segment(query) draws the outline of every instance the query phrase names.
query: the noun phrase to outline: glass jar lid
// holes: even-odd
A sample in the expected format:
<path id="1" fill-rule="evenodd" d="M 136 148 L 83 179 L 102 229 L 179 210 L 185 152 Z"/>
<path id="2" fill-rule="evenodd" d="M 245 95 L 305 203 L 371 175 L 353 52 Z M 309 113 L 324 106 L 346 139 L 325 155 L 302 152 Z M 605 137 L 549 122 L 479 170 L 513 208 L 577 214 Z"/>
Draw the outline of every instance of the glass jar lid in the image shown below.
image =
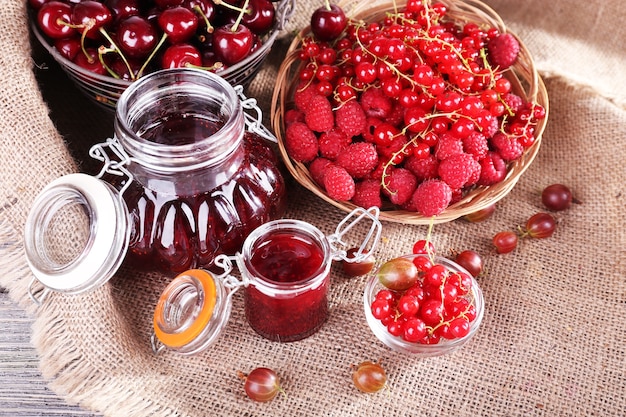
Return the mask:
<path id="1" fill-rule="evenodd" d="M 230 293 L 221 278 L 215 276 L 207 270 L 191 269 L 180 274 L 171 281 L 162 293 L 154 310 L 152 343 L 153 351 L 157 353 L 166 348 L 170 349 L 183 354 L 194 354 L 206 348 L 218 338 L 225 326 L 231 312 L 231 300 Z"/>
<path id="2" fill-rule="evenodd" d="M 36 198 L 27 219 L 25 226 L 25 247 L 26 257 L 34 277 L 47 289 L 67 293 L 78 293 L 96 288 L 110 279 L 119 267 L 127 251 L 130 232 L 128 225 L 128 211 L 123 200 L 115 189 L 104 181 L 86 174 L 74 173 L 59 178 L 48 184 Z"/>

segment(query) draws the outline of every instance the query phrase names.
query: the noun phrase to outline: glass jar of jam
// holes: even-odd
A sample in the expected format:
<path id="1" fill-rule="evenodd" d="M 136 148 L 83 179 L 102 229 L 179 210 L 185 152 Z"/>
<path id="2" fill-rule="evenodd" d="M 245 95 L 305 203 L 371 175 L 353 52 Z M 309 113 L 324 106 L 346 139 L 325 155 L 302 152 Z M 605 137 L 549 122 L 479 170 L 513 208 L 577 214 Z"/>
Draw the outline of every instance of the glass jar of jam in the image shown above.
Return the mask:
<path id="1" fill-rule="evenodd" d="M 241 273 L 249 282 L 244 291 L 245 309 L 246 318 L 250 326 L 260 335 L 270 340 L 288 342 L 304 339 L 314 333 L 321 327 L 328 317 L 328 291 L 330 283 L 330 269 L 333 256 L 329 242 L 320 230 L 306 222 L 295 220 L 278 220 L 261 226 L 251 234 L 244 244 L 239 265 Z"/>
<path id="2" fill-rule="evenodd" d="M 129 211 L 131 232 L 127 259 L 135 265 L 174 274 L 193 268 L 208 267 L 218 254 L 233 254 L 240 249 L 245 238 L 260 225 L 281 215 L 285 187 L 276 156 L 271 148 L 255 133 L 246 131 L 244 112 L 236 91 L 222 78 L 206 71 L 187 69 L 178 69 L 159 72 L 139 80 L 123 93 L 117 105 L 115 123 L 115 136 L 129 157 L 127 168 L 134 180 L 123 195 Z"/>
<path id="3" fill-rule="evenodd" d="M 246 238 L 241 252 L 233 256 L 219 255 L 215 262 L 224 272 L 219 276 L 200 270 L 191 270 L 178 275 L 161 295 L 154 314 L 153 350 L 158 353 L 165 348 L 182 353 L 196 353 L 198 346 L 206 347 L 217 337 L 225 325 L 229 313 L 232 294 L 243 286 L 245 316 L 252 329 L 260 335 L 272 341 L 291 342 L 301 340 L 317 332 L 327 320 L 329 313 L 328 295 L 330 284 L 330 268 L 333 260 L 344 260 L 348 262 L 359 262 L 374 249 L 379 239 L 382 227 L 379 221 L 377 208 L 366 210 L 358 208 L 346 217 L 338 226 L 334 234 L 326 236 L 316 227 L 300 220 L 282 219 L 268 222 L 260 226 Z M 353 227 L 365 219 L 370 219 L 372 223 L 355 254 L 348 256 L 348 245 L 344 240 Z M 237 264 L 241 277 L 240 281 L 232 275 L 233 261 Z M 167 311 L 184 313 L 168 314 Z M 196 336 L 184 338 L 179 335 Z M 225 288 L 225 292 L 218 289 Z"/>
<path id="4" fill-rule="evenodd" d="M 285 186 L 278 159 L 271 145 L 265 140 L 272 135 L 261 125 L 261 113 L 254 100 L 245 98 L 240 87 L 233 87 L 220 77 L 210 72 L 193 69 L 169 69 L 150 74 L 131 84 L 120 97 L 116 109 L 114 138 L 93 146 L 89 154 L 103 163 L 102 171 L 95 177 L 80 173 L 64 176 L 48 185 L 35 200 L 25 227 L 26 253 L 35 278 L 47 288 L 70 293 L 89 290 L 110 278 L 123 260 L 137 268 L 156 271 L 172 276 L 192 268 L 209 268 L 219 254 L 233 255 L 240 250 L 246 237 L 259 226 L 281 216 L 284 208 Z M 49 255 L 54 251 L 47 236 L 52 224 L 60 224 L 59 218 L 76 216 L 76 212 L 84 213 L 86 236 L 77 240 L 85 245 L 71 260 Z M 243 109 L 256 111 L 256 118 L 246 113 Z M 71 230 L 74 219 L 64 219 Z"/>

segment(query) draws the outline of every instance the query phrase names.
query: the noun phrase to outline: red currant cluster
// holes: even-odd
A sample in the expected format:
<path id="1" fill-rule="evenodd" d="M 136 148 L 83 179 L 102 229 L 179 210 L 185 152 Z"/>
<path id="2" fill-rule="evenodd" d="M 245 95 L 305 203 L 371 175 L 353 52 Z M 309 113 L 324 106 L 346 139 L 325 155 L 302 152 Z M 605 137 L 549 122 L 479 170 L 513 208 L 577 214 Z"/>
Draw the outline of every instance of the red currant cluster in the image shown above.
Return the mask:
<path id="1" fill-rule="evenodd" d="M 216 72 L 242 61 L 261 46 L 263 37 L 273 26 L 275 18 L 275 7 L 271 0 L 247 0 L 226 2 L 226 0 L 109 0 L 101 1 L 87 0 L 79 2 L 55 0 L 29 0 L 37 26 L 48 38 L 61 55 L 81 67 L 98 74 L 131 81 L 157 69 L 188 67 L 202 68 Z"/>
<path id="2" fill-rule="evenodd" d="M 504 180 L 508 163 L 517 159 L 535 142 L 535 126 L 547 114 L 540 104 L 528 102 L 515 92 L 505 73 L 518 57 L 520 44 L 511 34 L 472 23 L 456 21 L 448 17 L 446 5 L 425 0 L 409 0 L 404 10 L 389 13 L 381 20 L 369 22 L 349 20 L 338 36 L 335 23 L 327 16 L 323 23 L 314 15 L 311 24 L 314 32 L 301 41 L 299 80 L 294 97 L 295 110 L 289 110 L 285 117 L 287 150 L 292 158 L 307 164 L 312 176 L 332 196 L 361 205 L 381 205 L 381 196 L 397 207 L 430 216 L 438 214 L 477 185 L 487 186 Z M 352 148 L 348 159 L 340 156 L 350 145 L 364 142 L 376 150 Z M 438 195 L 437 205 L 421 201 L 428 196 Z M 331 174 L 342 180 L 323 180 L 329 166 Z M 353 182 L 342 173 L 333 168 L 337 165 L 346 170 Z M 325 97 L 329 103 L 320 103 L 315 95 Z M 334 114 L 334 124 L 327 114 L 331 107 Z M 336 7 L 326 13 L 337 13 Z M 312 133 L 304 132 L 306 126 Z"/>
<path id="3" fill-rule="evenodd" d="M 473 278 L 468 274 L 459 270 L 455 270 L 441 263 L 436 262 L 432 255 L 432 244 L 421 239 L 414 246 L 414 257 L 401 257 L 389 260 L 379 268 L 377 274 L 379 282 L 384 286 L 375 295 L 371 304 L 371 312 L 374 318 L 378 319 L 392 336 L 399 337 L 408 342 L 422 344 L 437 344 L 444 340 L 464 339 L 470 332 L 472 322 L 478 317 L 472 289 Z"/>

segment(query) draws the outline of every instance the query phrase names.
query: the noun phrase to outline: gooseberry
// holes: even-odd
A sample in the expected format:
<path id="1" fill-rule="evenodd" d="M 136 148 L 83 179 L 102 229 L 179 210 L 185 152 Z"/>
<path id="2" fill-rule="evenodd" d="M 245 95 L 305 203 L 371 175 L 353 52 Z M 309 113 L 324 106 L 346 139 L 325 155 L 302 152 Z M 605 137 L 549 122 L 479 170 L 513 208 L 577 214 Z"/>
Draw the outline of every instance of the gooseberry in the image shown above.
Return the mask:
<path id="1" fill-rule="evenodd" d="M 276 372 L 271 369 L 264 367 L 259 367 L 246 374 L 240 372 L 239 375 L 244 381 L 244 389 L 248 397 L 254 401 L 265 402 L 272 400 L 279 392 L 284 392 L 279 382 L 279 378 Z"/>
<path id="2" fill-rule="evenodd" d="M 566 209 L 570 207 L 573 199 L 572 193 L 568 187 L 562 184 L 552 184 L 545 188 L 542 192 L 541 199 L 542 197 L 542 203 L 549 209 L 555 211 L 561 211 Z"/>
<path id="3" fill-rule="evenodd" d="M 353 262 L 349 261 L 354 258 L 355 258 L 358 248 L 352 248 L 347 251 L 346 258 L 348 260 L 343 260 L 342 263 L 343 270 L 347 276 L 354 277 L 364 275 L 370 272 L 373 268 L 375 264 L 376 260 L 374 256 L 366 251 L 363 253 L 366 255 L 364 259 L 360 261 Z"/>
<path id="4" fill-rule="evenodd" d="M 352 374 L 352 380 L 357 389 L 365 393 L 373 393 L 378 391 L 385 387 L 387 382 L 387 376 L 385 371 L 380 364 L 369 361 L 364 361 L 355 368 Z"/>
<path id="5" fill-rule="evenodd" d="M 496 208 L 496 204 L 494 203 L 484 208 L 468 214 L 464 216 L 464 219 L 469 222 L 474 223 L 481 222 L 489 218 L 494 213 Z"/>
<path id="6" fill-rule="evenodd" d="M 411 259 L 400 257 L 385 262 L 379 269 L 377 273 L 377 276 L 381 284 L 387 288 L 396 291 L 402 291 L 407 289 L 417 282 L 418 278 L 418 269 Z"/>
<path id="7" fill-rule="evenodd" d="M 465 250 L 458 253 L 455 258 L 456 263 L 468 271 L 472 276 L 476 277 L 482 272 L 483 268 L 483 261 L 481 256 L 476 252 L 472 250 Z"/>
<path id="8" fill-rule="evenodd" d="M 527 220 L 524 231 L 522 236 L 524 237 L 528 236 L 534 238 L 546 238 L 552 236 L 555 230 L 556 226 L 556 221 L 552 215 L 545 213 L 540 212 L 532 216 Z"/>
<path id="9" fill-rule="evenodd" d="M 497 253 L 502 254 L 511 252 L 517 247 L 518 241 L 518 236 L 515 232 L 509 231 L 502 231 L 493 236 L 492 241 Z"/>

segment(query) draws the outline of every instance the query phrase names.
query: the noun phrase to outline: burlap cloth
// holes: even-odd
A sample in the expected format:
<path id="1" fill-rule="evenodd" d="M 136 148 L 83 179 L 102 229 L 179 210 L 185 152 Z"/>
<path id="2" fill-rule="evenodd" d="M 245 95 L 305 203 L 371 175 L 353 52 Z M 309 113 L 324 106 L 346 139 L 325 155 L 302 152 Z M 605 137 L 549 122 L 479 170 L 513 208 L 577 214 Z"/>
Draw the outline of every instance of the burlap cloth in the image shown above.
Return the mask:
<path id="1" fill-rule="evenodd" d="M 472 248 L 484 254 L 488 272 L 480 281 L 486 300 L 486 315 L 477 336 L 463 349 L 448 356 L 422 360 L 391 352 L 376 340 L 364 321 L 361 298 L 364 279 L 347 280 L 335 267 L 332 285 L 330 318 L 320 332 L 303 341 L 287 344 L 269 342 L 256 335 L 243 319 L 241 294 L 235 295 L 232 319 L 220 340 L 207 351 L 191 358 L 171 353 L 154 356 L 149 345 L 153 307 L 166 279 L 124 271 L 96 292 L 74 296 L 52 295 L 37 309 L 25 294 L 30 275 L 24 259 L 21 240 L 25 218 L 34 197 L 44 185 L 64 173 L 89 169 L 88 146 L 112 134 L 111 118 L 82 97 L 45 54 L 32 60 L 24 1 L 0 1 L 1 74 L 0 161 L 0 284 L 9 289 L 12 299 L 34 315 L 33 342 L 41 358 L 41 369 L 53 389 L 68 401 L 109 416 L 443 416 L 620 416 L 626 414 L 626 277 L 623 182 L 626 177 L 626 53 L 624 49 L 626 8 L 621 0 L 597 2 L 564 0 L 488 1 L 527 43 L 546 82 L 550 98 L 551 115 L 538 158 L 490 220 L 475 225 L 460 221 L 435 226 L 434 243 L 443 250 Z M 489 240 L 497 231 L 516 227 L 541 208 L 540 189 L 556 181 L 568 184 L 583 203 L 558 214 L 558 231 L 549 239 L 523 242 L 515 252 L 505 255 L 492 255 Z M 343 214 L 291 182 L 288 217 L 304 219 L 330 234 Z M 287 395 L 265 405 L 245 398 L 237 371 L 248 371 L 257 366 L 270 366 L 280 374 Z M 350 381 L 350 365 L 364 360 L 381 360 L 389 374 L 389 389 L 373 395 L 359 394 Z M 377 258 L 386 259 L 410 251 L 413 241 L 426 235 L 426 227 L 385 223 Z M 275 47 L 271 61 L 250 87 L 249 94 L 257 97 L 267 113 L 278 64 L 292 34 L 288 31 Z M 289 29 L 302 27 L 318 2 L 300 2 Z"/>

